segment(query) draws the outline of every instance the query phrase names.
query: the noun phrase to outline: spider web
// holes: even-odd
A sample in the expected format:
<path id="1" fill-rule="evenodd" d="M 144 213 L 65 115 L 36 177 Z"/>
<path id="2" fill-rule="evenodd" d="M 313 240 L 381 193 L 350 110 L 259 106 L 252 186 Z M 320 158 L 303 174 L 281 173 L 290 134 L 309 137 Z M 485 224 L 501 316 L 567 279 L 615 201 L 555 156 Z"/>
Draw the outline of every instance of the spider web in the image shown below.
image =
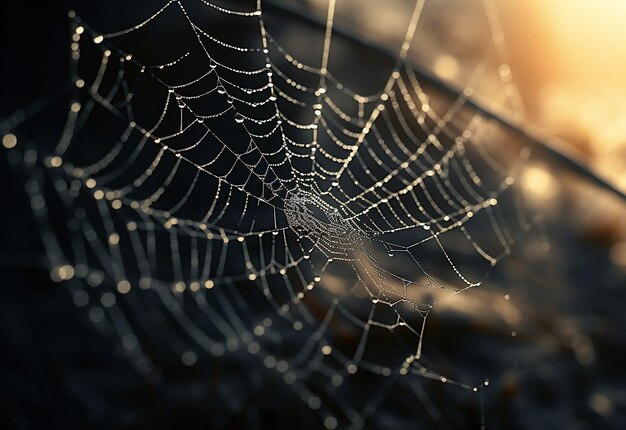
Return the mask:
<path id="1" fill-rule="evenodd" d="M 150 346 L 163 344 L 187 366 L 195 366 L 203 356 L 230 357 L 243 353 L 256 357 L 258 366 L 277 373 L 329 430 L 346 421 L 356 428 L 375 421 L 375 413 L 399 386 L 423 405 L 432 418 L 443 419 L 422 386 L 428 379 L 479 392 L 488 381 L 461 382 L 438 373 L 422 353 L 428 317 L 438 304 L 479 285 L 487 272 L 512 250 L 515 229 L 530 227 L 514 191 L 516 167 L 525 157 L 504 155 L 499 131 L 465 104 L 488 67 L 506 62 L 506 52 L 493 4 L 485 2 L 495 56 L 481 62 L 459 96 L 447 104 L 434 90 L 429 94 L 409 59 L 425 1 L 417 0 L 394 58 L 370 93 L 358 90 L 333 74 L 333 64 L 345 69 L 346 42 L 334 34 L 336 1 L 329 0 L 323 32 L 297 27 L 316 49 L 293 50 L 287 23 L 270 27 L 263 3 L 235 9 L 205 1 L 170 1 L 123 31 L 97 32 L 75 12 L 70 10 L 72 94 L 64 129 L 52 148 L 42 144 L 19 145 L 23 150 L 20 160 L 30 178 L 25 183 L 53 280 L 66 282 L 74 301 L 102 331 L 115 333 L 139 371 L 149 374 L 157 367 Z M 495 101 L 522 113 L 523 109 L 507 66 L 497 72 L 500 85 Z M 17 136 L 23 117 L 6 121 Z"/>

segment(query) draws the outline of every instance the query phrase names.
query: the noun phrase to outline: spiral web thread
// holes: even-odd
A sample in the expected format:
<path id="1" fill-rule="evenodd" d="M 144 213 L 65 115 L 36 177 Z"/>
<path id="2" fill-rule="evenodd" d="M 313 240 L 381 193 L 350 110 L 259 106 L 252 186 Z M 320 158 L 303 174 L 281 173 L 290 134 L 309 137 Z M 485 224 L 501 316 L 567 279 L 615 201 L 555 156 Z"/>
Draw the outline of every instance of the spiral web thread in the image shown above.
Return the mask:
<path id="1" fill-rule="evenodd" d="M 261 1 L 250 11 L 233 10 L 207 1 L 170 1 L 134 27 L 101 35 L 73 12 L 71 49 L 73 94 L 63 132 L 50 155 L 36 146 L 23 151 L 22 163 L 31 174 L 26 187 L 54 281 L 65 281 L 77 306 L 85 308 L 96 327 L 116 333 L 139 371 L 150 373 L 155 365 L 139 339 L 147 335 L 152 343 L 165 332 L 168 344 L 186 366 L 194 366 L 201 355 L 253 354 L 265 368 L 277 372 L 329 429 L 346 419 L 356 428 L 366 423 L 395 386 L 402 385 L 437 419 L 442 419 L 420 384 L 424 377 L 479 392 L 488 382 L 472 386 L 436 373 L 421 352 L 427 316 L 438 303 L 480 285 L 479 269 L 467 274 L 454 248 L 461 243 L 466 255 L 490 268 L 510 252 L 514 240 L 500 202 L 513 192 L 515 167 L 502 164 L 480 143 L 488 126 L 479 114 L 464 112 L 464 103 L 473 93 L 471 85 L 439 115 L 407 59 L 425 1 L 417 1 L 393 65 L 379 93 L 360 95 L 331 73 L 335 0 L 329 1 L 319 67 L 301 62 L 266 27 Z M 180 47 L 180 55 L 162 64 L 146 64 L 120 45 L 165 20 L 178 20 L 189 37 L 189 45 Z M 221 38 L 200 22 L 199 11 L 251 33 L 247 45 Z M 342 393 L 356 373 L 365 372 L 382 381 L 363 402 Z M 508 69 L 503 69 L 499 102 L 523 110 Z M 497 56 L 505 62 L 506 53 L 493 5 L 485 2 Z M 401 346 L 391 357 L 370 344 L 396 339 Z M 102 127 L 103 117 L 117 125 L 88 139 L 90 127 Z M 440 276 L 432 275 L 422 260 L 426 254 Z M 527 227 L 523 213 L 516 211 L 517 221 Z M 152 315 L 152 324 L 141 320 L 145 313 Z M 83 63 L 100 64 L 91 72 Z M 473 76 L 479 79 L 484 63 Z M 323 399 L 333 398 L 332 409 Z"/>

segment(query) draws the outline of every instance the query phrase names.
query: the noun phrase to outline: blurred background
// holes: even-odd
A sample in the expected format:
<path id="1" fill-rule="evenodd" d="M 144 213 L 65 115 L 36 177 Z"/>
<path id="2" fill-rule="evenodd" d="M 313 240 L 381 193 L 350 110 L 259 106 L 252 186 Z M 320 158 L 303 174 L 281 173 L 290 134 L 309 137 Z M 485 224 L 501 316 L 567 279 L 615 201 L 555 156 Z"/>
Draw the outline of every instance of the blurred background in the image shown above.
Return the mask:
<path id="1" fill-rule="evenodd" d="M 522 233 L 514 252 L 485 281 L 485 288 L 470 291 L 440 305 L 429 320 L 426 335 L 434 369 L 471 381 L 490 379 L 481 406 L 474 397 L 424 382 L 424 398 L 399 390 L 366 421 L 365 428 L 480 428 L 483 420 L 487 429 L 620 429 L 626 427 L 626 335 L 622 329 L 626 323 L 626 199 L 605 190 L 510 130 L 501 130 L 496 121 L 497 146 L 532 149 L 520 169 L 518 186 L 524 196 L 524 210 L 538 221 L 532 233 Z M 2 185 L 0 339 L 5 353 L 0 353 L 0 409 L 5 428 L 293 428 L 321 428 L 323 422 L 276 379 L 244 356 L 203 357 L 190 369 L 157 348 L 153 352 L 158 371 L 146 377 L 134 368 L 114 334 L 97 331 L 64 290 L 50 280 L 41 245 L 24 196 L 23 176 L 8 154 L 15 144 L 4 138 L 0 170 Z M 408 56 L 414 64 L 459 91 L 471 86 L 475 100 L 504 118 L 538 133 L 545 142 L 579 161 L 619 190 L 626 191 L 626 49 L 626 3 L 617 0 L 489 1 L 427 1 Z M 69 78 L 67 6 L 44 2 L 3 5 L 0 78 L 3 88 L 0 115 L 3 136 L 12 131 L 10 120 L 20 108 L 55 92 Z M 404 0 L 338 0 L 334 26 L 396 53 L 415 3 Z M 71 5 L 97 29 L 113 31 L 141 21 L 162 3 L 142 1 L 129 6 L 123 2 Z M 304 50 L 297 17 L 268 6 L 267 26 L 303 56 L 320 54 Z M 353 63 L 336 59 L 335 74 L 365 91 L 376 87 L 376 79 L 388 72 L 388 63 L 371 61 L 368 73 L 355 73 Z M 64 116 L 63 103 L 53 104 L 42 121 L 20 125 L 19 132 L 34 139 L 55 138 Z M 324 0 L 276 2 L 323 21 L 329 4 Z M 231 9 L 253 10 L 252 2 L 219 2 Z M 446 103 L 452 96 L 434 87 L 432 97 Z M 376 383 L 363 378 L 364 394 Z M 348 427 L 349 418 L 338 426 Z M 349 40 L 342 49 L 350 51 Z"/>
<path id="2" fill-rule="evenodd" d="M 410 54 L 417 63 L 424 65 L 444 80 L 463 88 L 479 63 L 488 55 L 493 55 L 494 33 L 487 20 L 487 13 L 496 14 L 502 38 L 500 60 L 511 67 L 503 72 L 509 73 L 523 100 L 527 121 L 538 126 L 548 135 L 561 137 L 595 169 L 623 190 L 626 189 L 624 144 L 626 114 L 621 101 L 626 90 L 626 30 L 623 24 L 626 14 L 626 6 L 618 0 L 601 0 L 592 4 L 583 0 L 529 1 L 484 0 L 466 1 L 445 0 L 426 4 L 415 39 L 422 42 Z M 347 0 L 338 4 L 338 22 L 369 38 L 390 47 L 395 46 L 403 35 L 398 29 L 407 23 L 413 8 L 413 2 L 397 0 L 391 2 Z M 310 1 L 320 17 L 326 13 L 327 1 Z M 497 80 L 482 79 L 481 85 L 497 85 Z"/>

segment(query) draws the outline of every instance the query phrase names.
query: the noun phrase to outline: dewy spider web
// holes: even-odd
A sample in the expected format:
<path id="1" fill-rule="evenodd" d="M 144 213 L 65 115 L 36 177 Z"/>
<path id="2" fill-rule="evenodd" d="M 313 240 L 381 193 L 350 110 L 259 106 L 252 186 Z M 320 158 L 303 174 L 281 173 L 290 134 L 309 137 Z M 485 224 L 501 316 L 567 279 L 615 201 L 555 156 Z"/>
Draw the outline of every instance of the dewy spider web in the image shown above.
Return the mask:
<path id="1" fill-rule="evenodd" d="M 463 93 L 443 110 L 425 91 L 408 58 L 425 2 L 417 0 L 396 57 L 378 92 L 364 96 L 332 74 L 335 0 L 329 2 L 318 66 L 298 59 L 305 56 L 287 49 L 267 26 L 262 2 L 245 12 L 204 1 L 170 1 L 128 30 L 100 34 L 72 10 L 71 68 L 74 91 L 62 137 L 47 154 L 44 144 L 24 151 L 22 161 L 32 177 L 25 183 L 54 281 L 66 281 L 75 301 L 98 327 L 116 332 L 139 371 L 150 373 L 154 366 L 149 345 L 165 343 L 186 365 L 193 366 L 204 355 L 220 356 L 247 353 L 257 356 L 262 366 L 278 373 L 330 430 L 345 421 L 357 428 L 374 421 L 374 414 L 392 391 L 404 386 L 436 419 L 441 419 L 421 384 L 427 378 L 478 392 L 486 383 L 464 384 L 437 373 L 421 352 L 427 319 L 435 305 L 480 284 L 484 273 L 512 250 L 514 223 L 529 227 L 519 207 L 512 214 L 504 202 L 514 199 L 515 166 L 490 153 L 488 123 L 464 105 L 489 62 L 483 61 Z M 498 101 L 522 109 L 507 68 L 500 68 L 503 85 Z M 507 57 L 492 4 L 485 3 L 499 62 Z M 170 53 L 157 37 L 182 39 L 162 64 L 150 62 L 160 48 Z M 366 394 L 357 395 L 357 372 L 374 379 Z"/>

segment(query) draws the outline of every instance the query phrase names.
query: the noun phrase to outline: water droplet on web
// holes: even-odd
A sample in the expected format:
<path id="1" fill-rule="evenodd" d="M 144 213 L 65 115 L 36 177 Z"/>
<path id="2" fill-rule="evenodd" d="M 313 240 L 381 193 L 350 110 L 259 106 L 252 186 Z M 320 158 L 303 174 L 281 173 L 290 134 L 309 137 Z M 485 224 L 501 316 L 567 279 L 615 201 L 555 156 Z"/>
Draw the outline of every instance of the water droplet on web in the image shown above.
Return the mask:
<path id="1" fill-rule="evenodd" d="M 171 247 L 173 252 L 182 254 L 180 259 L 165 262 L 168 272 L 180 273 L 172 285 L 180 291 L 200 292 L 200 287 L 215 295 L 214 282 L 218 283 L 218 295 L 232 283 L 225 280 L 232 273 L 239 279 L 256 282 L 266 298 L 272 298 L 274 291 L 270 291 L 268 274 L 280 274 L 280 288 L 286 288 L 292 300 L 276 309 L 272 305 L 267 316 L 275 316 L 277 324 L 271 335 L 275 335 L 275 341 L 268 335 L 261 344 L 251 342 L 250 330 L 253 328 L 246 325 L 260 315 L 265 315 L 266 309 L 235 306 L 232 317 L 242 317 L 246 324 L 235 328 L 223 341 L 211 346 L 210 352 L 216 356 L 245 347 L 250 353 L 260 353 L 267 368 L 276 368 L 290 385 L 302 378 L 306 383 L 310 377 L 318 377 L 314 370 L 297 367 L 297 360 L 264 354 L 274 351 L 279 354 L 272 342 L 281 342 L 283 334 L 290 334 L 291 330 L 285 330 L 282 320 L 288 317 L 293 322 L 293 330 L 304 330 L 296 305 L 306 297 L 307 291 L 321 289 L 322 286 L 340 291 L 352 284 L 344 282 L 353 279 L 343 276 L 345 269 L 356 268 L 360 265 L 372 274 L 360 283 L 373 288 L 362 297 L 370 297 L 371 303 L 363 303 L 378 312 L 373 313 L 365 326 L 369 327 L 379 323 L 390 330 L 398 328 L 408 336 L 418 336 L 411 326 L 413 319 L 407 319 L 408 323 L 386 317 L 386 312 L 397 305 L 405 307 L 411 304 L 406 287 L 426 283 L 429 286 L 445 288 L 427 277 L 422 281 L 417 261 L 411 262 L 413 244 L 425 238 L 438 240 L 436 236 L 449 230 L 460 231 L 469 236 L 463 223 L 479 210 L 500 204 L 496 198 L 504 188 L 514 183 L 513 177 L 497 179 L 505 184 L 482 184 L 478 170 L 474 174 L 463 147 L 473 135 L 477 141 L 478 135 L 467 129 L 451 145 L 447 154 L 425 120 L 431 121 L 420 111 L 432 110 L 417 83 L 412 83 L 404 68 L 392 71 L 391 78 L 399 82 L 378 97 L 353 96 L 343 85 L 326 76 L 326 65 L 319 70 L 307 67 L 296 58 L 287 55 L 269 37 L 262 39 L 261 49 L 257 48 L 259 41 L 252 48 L 233 46 L 241 63 L 225 54 L 220 56 L 221 64 L 210 56 L 215 54 L 209 50 L 208 84 L 196 80 L 198 70 L 184 70 L 192 65 L 182 61 L 188 55 L 195 57 L 196 53 L 179 50 L 179 54 L 170 58 L 172 61 L 164 66 L 144 66 L 134 59 L 132 67 L 147 72 L 142 79 L 152 81 L 160 68 L 177 73 L 177 86 L 169 87 L 159 81 L 158 85 L 165 85 L 166 106 L 145 106 L 153 109 L 175 110 L 174 106 L 195 108 L 197 100 L 205 100 L 206 91 L 211 92 L 208 98 L 221 98 L 215 94 L 226 95 L 227 105 L 218 108 L 222 112 L 203 112 L 204 118 L 192 112 L 176 111 L 180 115 L 180 125 L 175 117 L 175 136 L 188 140 L 189 150 L 197 145 L 200 149 L 205 142 L 198 142 L 193 134 L 199 131 L 209 132 L 207 127 L 220 127 L 222 122 L 232 128 L 232 120 L 243 126 L 263 129 L 252 143 L 246 139 L 240 142 L 223 141 L 219 138 L 211 143 L 217 150 L 234 152 L 236 157 L 241 156 L 244 163 L 233 167 L 232 174 L 221 176 L 220 166 L 211 166 L 217 156 L 207 157 L 204 151 L 187 151 L 187 144 L 172 145 L 183 149 L 176 150 L 165 145 L 170 135 L 160 128 L 148 128 L 148 130 L 133 122 L 129 116 L 128 130 L 119 140 L 135 144 L 131 136 L 136 133 L 154 140 L 159 151 L 170 151 L 168 157 L 172 155 L 196 168 L 199 174 L 217 175 L 219 203 L 206 205 L 200 192 L 192 194 L 188 183 L 175 178 L 179 182 L 176 209 L 189 200 L 190 207 L 198 195 L 197 207 L 207 211 L 206 222 L 215 223 L 209 227 L 202 222 L 198 228 L 196 220 L 189 223 L 171 218 L 170 212 L 164 211 L 165 224 L 172 238 L 178 241 Z M 123 210 L 116 212 L 116 217 L 128 223 L 121 240 L 127 238 L 143 240 L 146 231 L 150 231 L 162 221 L 151 206 L 168 186 L 167 175 L 153 175 L 157 168 L 159 171 L 169 170 L 173 176 L 177 168 L 156 159 L 151 166 L 137 166 L 137 175 L 128 175 L 129 183 L 125 184 L 120 176 L 120 184 L 129 192 L 142 187 L 143 179 L 133 179 L 143 174 L 145 177 L 153 176 L 151 181 L 160 183 L 159 192 L 144 201 L 130 200 L 130 208 L 147 213 L 141 222 L 124 217 L 136 218 L 135 212 Z M 431 143 L 441 150 L 441 160 L 435 165 L 429 154 L 431 147 L 421 146 L 411 153 L 397 154 L 397 148 L 405 150 L 401 142 L 396 142 L 393 135 L 397 121 L 406 115 L 417 123 L 415 131 L 426 132 L 430 138 L 424 144 Z M 193 282 L 187 283 L 186 264 L 200 267 L 199 260 L 206 253 L 199 250 L 204 242 L 197 244 L 198 252 L 186 252 L 190 238 L 195 241 L 196 234 L 203 234 L 210 241 L 222 239 L 224 245 L 210 248 L 215 257 L 222 260 L 220 264 L 212 264 L 202 271 L 198 271 Z M 282 79 L 298 90 L 303 90 L 299 75 L 278 67 L 275 70 L 268 50 L 268 42 L 274 55 L 284 58 L 295 67 L 322 79 L 309 83 L 303 92 L 279 93 Z M 353 361 L 334 362 L 328 373 L 320 376 L 337 388 L 365 363 L 365 357 L 355 357 Z M 319 416 L 328 430 L 342 427 L 344 419 L 360 428 L 370 416 L 367 408 L 352 409 L 352 405 L 346 404 L 346 413 L 339 419 L 321 412 Z M 319 343 L 322 353 L 336 361 L 341 345 L 337 345 L 337 353 L 325 341 L 334 336 L 336 329 L 331 323 L 328 326 L 328 333 L 321 329 L 319 321 L 307 321 L 305 337 L 313 333 L 312 340 Z M 449 176 L 452 162 L 457 162 L 463 176 L 460 178 L 463 186 L 478 185 L 484 199 L 472 206 Z M 436 214 L 423 207 L 418 191 L 420 187 L 430 193 L 432 187 L 434 201 L 449 201 L 449 215 Z M 363 137 L 355 143 L 353 137 L 346 133 L 336 133 L 336 139 L 329 139 L 327 135 L 331 131 L 350 131 L 345 125 L 329 125 L 327 121 L 336 115 L 345 121 L 361 128 Z M 113 89 L 121 93 L 128 89 L 126 100 L 139 110 L 143 91 L 135 91 L 132 86 L 125 87 L 129 82 L 126 76 L 113 84 Z M 95 200 L 101 200 L 104 195 L 108 201 L 110 193 L 96 188 L 96 180 L 82 172 L 76 174 L 78 190 L 84 179 Z M 305 404 L 308 402 L 311 409 L 319 409 L 321 400 L 306 389 L 304 384 L 294 386 Z M 406 374 L 419 370 L 426 374 L 426 368 L 400 368 L 395 363 L 393 369 L 376 365 L 382 376 Z M 303 108 L 309 116 L 296 126 L 289 119 L 290 103 Z M 373 109 L 385 116 L 391 128 L 375 129 L 374 124 L 367 121 Z M 73 273 L 73 265 L 61 266 L 50 274 L 60 281 L 72 277 L 72 279 L 80 275 Z M 111 63 L 131 59 L 130 54 L 105 50 L 104 58 Z M 107 249 L 101 252 L 124 271 L 126 257 Z M 199 359 L 192 350 L 180 349 L 182 363 L 193 366 Z M 340 294 L 323 303 L 325 314 L 334 319 L 338 312 L 327 309 L 331 302 L 335 307 L 340 304 Z M 12 133 L 0 138 L 5 148 L 16 147 L 17 139 Z M 345 107 L 350 109 L 343 114 L 342 107 L 333 105 L 334 98 L 327 97 L 330 94 L 346 97 Z M 99 306 L 90 310 L 90 318 L 95 322 L 105 319 L 104 312 Z M 81 291 L 73 297 L 77 306 L 86 306 L 90 296 Z M 388 236 L 406 235 L 407 243 L 400 239 L 397 246 L 393 241 L 381 241 L 379 232 Z M 96 35 L 86 36 L 90 45 L 93 43 L 105 44 L 111 36 Z M 150 270 L 139 281 L 139 289 L 148 289 L 153 275 Z M 115 300 L 113 293 L 130 293 L 129 280 L 117 285 L 117 290 L 108 294 Z M 272 319 L 264 318 L 263 326 L 254 327 L 254 336 L 264 336 L 264 327 L 270 327 Z M 448 119 L 433 122 L 442 130 L 441 136 L 452 130 Z M 223 80 L 216 73 L 238 71 L 241 79 Z M 68 226 L 89 227 L 88 221 L 77 215 Z M 32 199 L 41 198 L 42 203 L 33 200 L 33 210 L 37 204 L 45 209 L 42 190 L 35 189 Z M 501 235 L 498 230 L 500 219 L 492 219 L 489 234 Z M 416 310 L 422 315 L 433 309 L 433 304 L 420 305 Z M 122 243 L 117 233 L 109 235 L 109 245 Z M 62 187 L 55 191 L 63 198 L 74 196 Z M 88 285 L 95 286 L 104 280 L 92 278 L 94 274 L 89 274 Z M 503 239 L 504 253 L 509 254 L 509 238 Z M 118 306 L 107 295 L 102 305 Z M 204 294 L 193 295 L 199 304 L 205 303 Z M 112 222 L 110 216 L 103 220 L 98 219 L 98 230 L 101 230 L 103 222 Z M 363 336 L 360 345 L 370 349 L 371 343 Z M 385 160 L 392 159 L 398 169 L 391 170 Z M 81 88 L 88 84 L 75 77 L 76 87 Z M 23 154 L 25 164 L 30 152 L 36 161 L 35 149 Z M 499 70 L 501 76 L 508 76 L 510 71 L 503 66 Z M 109 205 L 118 210 L 122 200 L 115 200 Z M 238 216 L 241 216 L 237 229 L 242 231 L 231 232 Z M 347 316 L 352 315 L 352 310 L 342 306 L 341 311 Z M 157 249 L 147 248 L 151 257 L 157 257 Z M 196 130 L 189 123 L 208 123 Z M 326 266 L 320 267 L 325 258 L 332 270 L 324 271 Z M 236 272 L 242 259 L 247 269 Z M 420 163 L 420 156 L 425 155 L 428 168 Z M 291 194 L 298 193 L 298 198 L 287 204 Z M 246 16 L 261 14 L 261 11 L 241 13 Z M 276 85 L 272 83 L 274 70 L 279 78 Z M 326 159 L 346 164 L 339 168 Z M 288 225 L 280 209 L 294 215 L 287 215 Z M 215 192 L 213 185 L 200 191 Z M 462 280 L 464 278 L 454 265 L 452 268 Z M 482 386 L 467 386 L 471 390 L 480 390 Z M 388 285 L 393 291 L 389 297 L 385 290 Z M 242 155 L 249 144 L 250 155 Z M 77 56 L 81 47 L 71 48 Z M 355 327 L 362 335 L 364 326 Z M 162 139 L 152 135 L 156 132 L 164 136 Z M 496 258 L 486 260 L 495 266 Z M 360 278 L 362 271 L 350 275 Z M 159 281 L 155 276 L 153 285 L 156 288 Z M 105 158 L 99 162 L 107 164 L 111 161 Z M 460 289 L 450 286 L 451 291 L 460 292 Z M 360 143 L 366 147 L 356 152 Z M 433 232 L 419 233 L 419 228 Z M 110 195 L 120 199 L 127 195 Z M 210 275 L 215 277 L 215 281 L 205 278 Z M 354 153 L 346 158 L 346 150 Z M 205 181 L 198 181 L 198 190 Z M 230 69 L 229 64 L 242 70 Z M 380 321 L 379 313 L 386 311 Z M 227 189 L 228 197 L 221 191 Z M 275 103 L 280 95 L 281 103 Z M 272 214 L 271 206 L 277 206 Z M 207 34 L 214 29 L 206 28 Z M 371 131 L 366 140 L 363 136 Z M 238 191 L 249 196 L 240 196 Z M 306 210 L 315 206 L 315 211 Z M 215 42 L 223 47 L 225 43 Z M 294 372 L 288 371 L 294 365 Z M 221 35 L 215 34 L 217 41 Z M 178 228 L 170 228 L 180 223 Z M 365 152 L 371 150 L 369 157 Z M 390 259 L 400 253 L 398 258 Z M 510 336 L 518 335 L 515 331 Z M 145 101 L 149 105 L 151 99 Z"/>

